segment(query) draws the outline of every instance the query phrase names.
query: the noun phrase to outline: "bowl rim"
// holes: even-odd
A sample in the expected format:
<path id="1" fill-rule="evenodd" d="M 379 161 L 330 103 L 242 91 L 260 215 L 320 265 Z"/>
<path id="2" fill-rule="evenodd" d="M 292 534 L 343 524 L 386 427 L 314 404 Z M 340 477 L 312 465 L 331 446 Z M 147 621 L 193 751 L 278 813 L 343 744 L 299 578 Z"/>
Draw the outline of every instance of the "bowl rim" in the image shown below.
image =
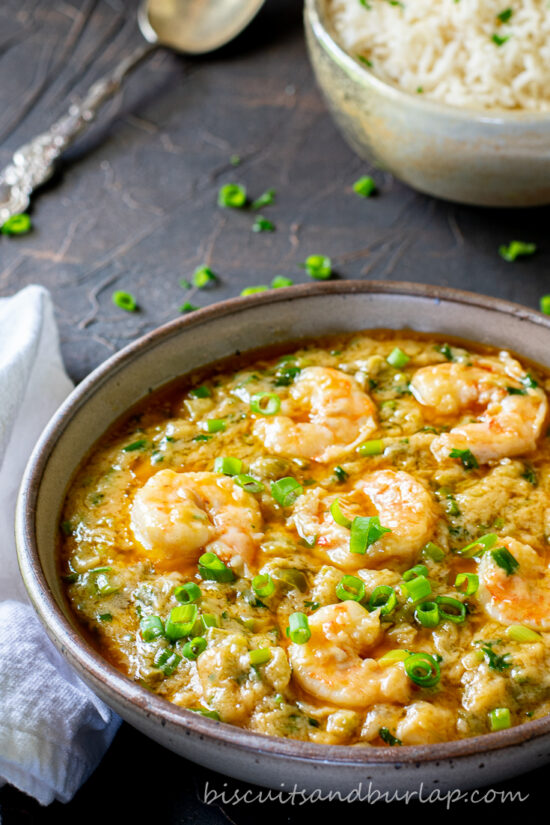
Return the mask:
<path id="1" fill-rule="evenodd" d="M 550 112 L 538 112 L 526 110 L 518 111 L 510 111 L 503 109 L 477 109 L 469 107 L 460 107 L 412 94 L 379 78 L 343 48 L 331 34 L 323 21 L 322 5 L 328 0 L 305 0 L 304 16 L 318 42 L 340 67 L 357 82 L 398 104 L 424 111 L 428 114 L 436 114 L 477 123 L 492 128 L 513 124 L 525 126 L 536 126 L 550 122 Z"/>
<path id="2" fill-rule="evenodd" d="M 49 587 L 40 563 L 34 521 L 37 500 L 44 470 L 69 421 L 103 385 L 142 354 L 180 332 L 229 315 L 290 300 L 330 295 L 389 295 L 445 301 L 495 311 L 533 323 L 550 331 L 550 318 L 535 310 L 504 300 L 446 287 L 391 281 L 334 281 L 293 286 L 243 298 L 228 299 L 162 325 L 128 345 L 101 364 L 77 386 L 51 419 L 37 442 L 26 468 L 18 497 L 16 516 L 16 540 L 19 565 L 28 594 L 48 634 L 61 653 L 75 666 L 86 673 L 89 682 L 99 686 L 122 707 L 129 704 L 162 725 L 252 754 L 334 766 L 412 765 L 478 755 L 521 744 L 550 733 L 550 715 L 494 733 L 436 744 L 403 746 L 398 749 L 320 744 L 262 734 L 203 717 L 199 714 L 180 707 L 149 691 L 121 673 L 96 652 L 65 616 Z"/>

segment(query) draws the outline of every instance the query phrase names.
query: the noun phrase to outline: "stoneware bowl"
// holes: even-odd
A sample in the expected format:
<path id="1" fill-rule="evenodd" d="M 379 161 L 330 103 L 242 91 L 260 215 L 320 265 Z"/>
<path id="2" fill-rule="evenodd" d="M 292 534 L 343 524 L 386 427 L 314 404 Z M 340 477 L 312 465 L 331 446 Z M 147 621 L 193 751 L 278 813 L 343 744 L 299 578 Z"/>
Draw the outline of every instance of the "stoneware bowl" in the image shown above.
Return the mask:
<path id="1" fill-rule="evenodd" d="M 328 0 L 305 0 L 305 21 L 308 46 L 315 74 L 332 113 L 345 138 L 359 155 L 420 191 L 456 202 L 487 206 L 530 206 L 550 203 L 550 114 L 477 110 L 456 108 L 405 92 L 376 78 L 369 69 L 339 46 L 327 12 Z"/>
<path id="2" fill-rule="evenodd" d="M 349 282 L 343 281 L 275 290 L 252 298 L 229 300 L 159 328 L 109 359 L 76 388 L 45 430 L 30 459 L 19 496 L 16 529 L 20 566 L 28 592 L 51 640 L 93 690 L 133 726 L 174 751 L 201 764 L 240 779 L 275 788 L 348 792 L 370 783 L 379 790 L 417 789 L 422 781 L 426 790 L 468 788 L 502 780 L 550 761 L 550 717 L 480 737 L 436 745 L 383 748 L 318 745 L 248 732 L 178 707 L 142 688 L 103 660 L 83 638 L 65 602 L 55 563 L 55 545 L 62 502 L 74 473 L 88 451 L 111 424 L 140 399 L 180 375 L 237 352 L 306 337 L 384 327 L 444 333 L 512 349 L 542 364 L 550 362 L 550 318 L 514 304 L 449 289 L 403 283 Z"/>

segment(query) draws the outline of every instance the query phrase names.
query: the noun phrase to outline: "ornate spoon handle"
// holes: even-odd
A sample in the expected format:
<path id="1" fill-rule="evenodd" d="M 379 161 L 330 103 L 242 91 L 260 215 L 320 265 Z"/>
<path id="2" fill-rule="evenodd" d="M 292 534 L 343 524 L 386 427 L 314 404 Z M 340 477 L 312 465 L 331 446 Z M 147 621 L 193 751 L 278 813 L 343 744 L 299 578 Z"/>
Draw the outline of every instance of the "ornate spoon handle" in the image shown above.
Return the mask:
<path id="1" fill-rule="evenodd" d="M 13 215 L 24 212 L 28 206 L 32 192 L 52 175 L 55 161 L 94 119 L 100 108 L 120 87 L 125 77 L 145 58 L 158 47 L 156 43 L 145 43 L 137 48 L 120 62 L 111 73 L 93 84 L 82 101 L 71 105 L 67 113 L 54 123 L 49 130 L 39 135 L 16 151 L 13 156 L 11 162 L 0 174 L 0 226 Z"/>

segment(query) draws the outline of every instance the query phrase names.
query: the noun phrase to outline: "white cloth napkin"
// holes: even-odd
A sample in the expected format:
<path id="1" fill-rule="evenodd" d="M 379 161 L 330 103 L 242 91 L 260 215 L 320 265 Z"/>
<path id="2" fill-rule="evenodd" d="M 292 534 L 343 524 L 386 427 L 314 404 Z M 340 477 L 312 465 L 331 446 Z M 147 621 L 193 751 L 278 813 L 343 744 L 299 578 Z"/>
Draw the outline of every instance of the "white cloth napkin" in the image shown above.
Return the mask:
<path id="1" fill-rule="evenodd" d="M 28 601 L 17 564 L 13 528 L 17 491 L 26 462 L 44 425 L 72 388 L 62 364 L 52 304 L 48 291 L 38 286 L 29 286 L 11 298 L 0 299 L 0 787 L 7 781 L 45 805 L 56 799 L 67 803 L 96 767 L 116 732 L 120 719 L 92 693 L 58 653 L 45 634 Z"/>

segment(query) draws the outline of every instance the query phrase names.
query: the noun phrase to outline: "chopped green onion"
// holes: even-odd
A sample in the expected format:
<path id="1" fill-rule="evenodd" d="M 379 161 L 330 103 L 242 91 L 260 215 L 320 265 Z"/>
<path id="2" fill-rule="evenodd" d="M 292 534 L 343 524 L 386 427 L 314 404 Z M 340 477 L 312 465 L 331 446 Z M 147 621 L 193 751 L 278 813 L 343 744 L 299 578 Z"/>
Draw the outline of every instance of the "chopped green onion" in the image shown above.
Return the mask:
<path id="1" fill-rule="evenodd" d="M 10 235 L 16 235 L 25 234 L 29 232 L 32 226 L 30 216 L 25 213 L 21 213 L 12 216 L 6 220 L 0 228 L 1 234 Z"/>
<path id="2" fill-rule="evenodd" d="M 429 628 L 437 627 L 440 617 L 438 605 L 433 601 L 424 601 L 417 605 L 414 612 L 414 618 L 423 626 Z"/>
<path id="3" fill-rule="evenodd" d="M 97 617 L 98 620 L 102 622 L 109 622 L 113 620 L 113 615 L 110 613 L 102 613 L 104 614 L 99 614 Z"/>
<path id="4" fill-rule="evenodd" d="M 172 675 L 182 660 L 182 657 L 170 650 L 163 650 L 157 654 L 154 660 L 154 665 L 162 671 L 167 678 Z"/>
<path id="5" fill-rule="evenodd" d="M 529 256 L 534 254 L 537 248 L 536 244 L 517 241 L 511 241 L 508 246 L 504 245 L 501 245 L 498 250 L 501 257 L 508 262 L 513 262 L 520 256 Z M 494 34 L 493 39 L 498 36 Z"/>
<path id="6" fill-rule="evenodd" d="M 402 577 L 405 582 L 411 581 L 411 580 L 420 576 L 428 577 L 428 568 L 424 565 L 420 564 L 415 566 L 404 572 Z"/>
<path id="7" fill-rule="evenodd" d="M 542 640 L 542 636 L 537 632 L 523 625 L 512 625 L 506 628 L 506 636 L 516 642 L 534 642 Z"/>
<path id="8" fill-rule="evenodd" d="M 295 501 L 303 492 L 303 487 L 297 480 L 291 477 L 286 477 L 271 483 L 271 492 L 277 503 L 283 507 L 290 507 Z"/>
<path id="9" fill-rule="evenodd" d="M 334 520 L 338 525 L 350 529 L 352 526 L 352 521 L 345 516 L 344 515 L 341 510 L 338 497 L 331 503 L 330 510 L 331 514 Z"/>
<path id="10" fill-rule="evenodd" d="M 393 611 L 397 604 L 397 597 L 393 588 L 387 585 L 379 585 L 373 590 L 368 602 L 368 610 L 372 612 L 380 607 L 380 615 L 387 615 Z"/>
<path id="11" fill-rule="evenodd" d="M 188 641 L 183 647 L 183 655 L 190 660 L 196 660 L 200 654 L 206 650 L 207 642 L 204 637 L 199 636 Z"/>
<path id="12" fill-rule="evenodd" d="M 257 215 L 252 226 L 252 231 L 257 233 L 264 232 L 272 232 L 275 230 L 275 226 L 273 222 L 267 219 L 261 215 Z"/>
<path id="13" fill-rule="evenodd" d="M 269 290 L 269 286 L 264 285 L 255 286 L 247 287 L 242 290 L 240 294 L 243 297 L 245 297 L 264 292 Z"/>
<path id="14" fill-rule="evenodd" d="M 491 644 L 493 643 L 489 642 L 480 648 L 485 658 L 489 668 L 490 669 L 496 672 L 503 672 L 511 667 L 510 654 L 499 655 L 492 650 Z"/>
<path id="15" fill-rule="evenodd" d="M 376 186 L 375 182 L 373 178 L 369 176 L 361 176 L 353 185 L 353 189 L 355 193 L 362 197 L 367 198 L 374 194 L 376 191 Z"/>
<path id="16" fill-rule="evenodd" d="M 498 540 L 497 534 L 491 533 L 482 536 L 458 551 L 457 551 L 459 555 L 469 558 L 483 553 L 495 545 Z"/>
<path id="17" fill-rule="evenodd" d="M 129 444 L 122 448 L 122 452 L 133 452 L 142 449 L 147 446 L 147 439 L 141 439 L 136 441 Z"/>
<path id="18" fill-rule="evenodd" d="M 411 602 L 415 602 L 421 599 L 423 599 L 431 595 L 432 591 L 431 585 L 427 577 L 420 575 L 403 584 L 402 587 Z"/>
<path id="19" fill-rule="evenodd" d="M 174 596 L 179 603 L 184 604 L 191 604 L 200 600 L 203 595 L 199 586 L 193 582 L 188 582 L 179 586 L 174 589 Z"/>
<path id="20" fill-rule="evenodd" d="M 319 280 L 325 280 L 329 279 L 332 273 L 332 263 L 330 258 L 322 255 L 310 255 L 301 266 L 306 269 L 307 274 L 314 279 Z"/>
<path id="21" fill-rule="evenodd" d="M 271 283 L 271 287 L 275 289 L 289 287 L 294 285 L 294 281 L 287 277 L 280 275 L 276 275 L 273 279 Z"/>
<path id="22" fill-rule="evenodd" d="M 497 708 L 489 712 L 488 716 L 489 718 L 489 724 L 490 730 L 494 732 L 501 730 L 511 728 L 511 719 L 510 710 L 507 708 Z"/>
<path id="23" fill-rule="evenodd" d="M 98 568 L 94 571 L 89 571 L 95 575 L 94 584 L 97 595 L 104 597 L 112 595 L 120 590 L 118 585 L 112 583 L 108 575 L 112 568 L 108 567 L 106 568 Z"/>
<path id="24" fill-rule="evenodd" d="M 454 586 L 458 590 L 467 596 L 474 595 L 477 591 L 479 587 L 479 577 L 477 574 L 469 573 L 461 573 L 457 575 Z M 466 584 L 465 589 L 461 586 Z"/>
<path id="25" fill-rule="evenodd" d="M 216 721 L 220 721 L 220 714 L 216 711 L 199 708 L 189 708 L 189 710 L 193 712 L 198 713 L 204 717 L 212 719 Z"/>
<path id="26" fill-rule="evenodd" d="M 467 613 L 466 606 L 458 600 L 451 597 L 440 596 L 435 599 L 442 619 L 456 623 L 463 623 L 466 619 Z"/>
<path id="27" fill-rule="evenodd" d="M 402 741 L 398 738 L 393 735 L 387 727 L 381 727 L 378 732 L 379 737 L 389 746 L 395 746 L 402 745 Z"/>
<path id="28" fill-rule="evenodd" d="M 213 271 L 207 266 L 201 266 L 194 271 L 193 278 L 193 285 L 198 288 L 201 289 L 206 287 L 217 281 L 217 277 Z"/>
<path id="29" fill-rule="evenodd" d="M 271 651 L 267 648 L 258 648 L 249 652 L 249 658 L 251 666 L 256 667 L 265 664 L 271 660 L 272 656 Z"/>
<path id="30" fill-rule="evenodd" d="M 289 616 L 289 625 L 287 629 L 287 634 L 293 643 L 298 644 L 305 644 L 311 638 L 311 630 L 310 630 L 307 616 L 303 613 L 299 612 L 295 612 Z"/>
<path id="31" fill-rule="evenodd" d="M 184 314 L 188 313 L 193 312 L 199 309 L 199 307 L 190 303 L 191 302 L 186 302 L 182 305 L 181 305 L 179 309 L 180 313 Z"/>
<path id="32" fill-rule="evenodd" d="M 294 366 L 285 366 L 278 370 L 276 374 L 275 386 L 290 386 L 301 372 L 301 368 Z"/>
<path id="33" fill-rule="evenodd" d="M 250 402 L 250 407 L 254 413 L 266 416 L 271 416 L 276 414 L 279 412 L 281 405 L 281 401 L 280 396 L 275 393 L 262 392 L 252 396 Z"/>
<path id="34" fill-rule="evenodd" d="M 519 567 L 519 563 L 506 547 L 501 547 L 491 551 L 492 557 L 498 566 L 505 571 L 507 576 L 514 574 Z"/>
<path id="35" fill-rule="evenodd" d="M 254 210 L 259 209 L 265 206 L 271 205 L 274 203 L 276 192 L 274 188 L 270 188 L 255 200 L 252 202 L 251 207 Z"/>
<path id="36" fill-rule="evenodd" d="M 208 441 L 213 437 L 209 435 L 200 434 L 191 439 L 195 442 L 206 442 Z"/>
<path id="37" fill-rule="evenodd" d="M 200 621 L 205 632 L 212 627 L 218 627 L 219 625 L 218 617 L 214 614 L 202 613 L 200 617 Z"/>
<path id="38" fill-rule="evenodd" d="M 206 428 L 209 433 L 213 433 L 222 432 L 226 430 L 226 423 L 225 419 L 208 419 L 206 422 Z"/>
<path id="39" fill-rule="evenodd" d="M 241 208 L 246 204 L 247 198 L 246 190 L 244 186 L 230 183 L 225 185 L 220 188 L 218 196 L 218 205 L 223 207 L 236 208 Z"/>
<path id="40" fill-rule="evenodd" d="M 240 155 L 234 154 L 230 156 L 230 164 L 235 167 L 240 165 L 241 161 Z"/>
<path id="41" fill-rule="evenodd" d="M 521 380 L 521 381 L 525 388 L 529 389 L 531 388 L 533 389 L 538 387 L 539 385 L 538 383 L 531 373 L 526 373 L 526 374 Z"/>
<path id="42" fill-rule="evenodd" d="M 334 469 L 334 474 L 338 482 L 342 483 L 347 480 L 348 476 L 348 474 L 341 466 L 337 465 Z"/>
<path id="43" fill-rule="evenodd" d="M 510 35 L 504 36 L 494 33 L 491 38 L 492 42 L 494 42 L 497 46 L 501 46 L 510 39 Z M 511 254 L 506 252 L 507 247 L 501 246 L 499 250 L 501 256 L 507 260 L 515 260 L 518 254 L 533 254 L 528 252 L 526 253 L 517 253 L 512 257 L 507 257 L 507 254 Z M 518 242 L 511 242 L 510 247 L 515 243 L 520 243 Z"/>
<path id="44" fill-rule="evenodd" d="M 445 551 L 433 542 L 428 542 L 422 550 L 422 555 L 430 559 L 435 562 L 441 561 L 445 556 Z"/>
<path id="45" fill-rule="evenodd" d="M 147 616 L 141 619 L 140 624 L 140 629 L 142 637 L 145 642 L 150 642 L 164 635 L 164 626 L 160 617 L 155 615 Z"/>
<path id="46" fill-rule="evenodd" d="M 386 360 L 392 366 L 398 369 L 400 369 L 406 366 L 410 360 L 410 357 L 402 350 L 396 346 L 388 356 Z"/>
<path id="47" fill-rule="evenodd" d="M 242 469 L 242 460 L 234 457 L 226 456 L 227 457 L 219 456 L 215 458 L 214 467 L 214 471 L 220 473 L 230 476 L 235 476 L 240 474 Z"/>
<path id="48" fill-rule="evenodd" d="M 393 665 L 406 660 L 411 654 L 406 650 L 400 649 L 393 649 L 384 654 L 378 661 L 378 664 L 384 667 L 386 666 Z"/>
<path id="49" fill-rule="evenodd" d="M 496 16 L 499 21 L 503 23 L 505 23 L 509 21 L 513 13 L 513 11 L 511 8 L 507 8 L 498 14 Z"/>
<path id="50" fill-rule="evenodd" d="M 360 554 L 365 554 L 368 548 L 385 534 L 392 531 L 388 528 L 381 526 L 380 521 L 378 516 L 370 517 L 362 517 L 358 516 L 353 521 L 351 526 L 350 541 L 350 552 Z"/>
<path id="51" fill-rule="evenodd" d="M 268 598 L 275 592 L 275 585 L 273 580 L 269 574 L 262 574 L 255 576 L 252 580 L 252 587 L 255 594 L 260 598 Z"/>
<path id="52" fill-rule="evenodd" d="M 364 456 L 373 456 L 382 454 L 383 450 L 384 450 L 383 441 L 379 439 L 373 439 L 365 442 L 358 447 L 358 451 L 359 455 Z"/>
<path id="53" fill-rule="evenodd" d="M 189 391 L 189 396 L 200 399 L 208 398 L 212 396 L 212 392 L 208 387 L 204 385 L 199 386 L 194 388 Z"/>
<path id="54" fill-rule="evenodd" d="M 365 586 L 362 580 L 357 577 L 345 574 L 336 586 L 336 594 L 340 600 L 344 601 L 349 600 L 360 602 L 365 597 Z"/>
<path id="55" fill-rule="evenodd" d="M 135 312 L 138 308 L 137 302 L 133 295 L 124 291 L 115 291 L 112 295 L 112 302 L 118 307 L 128 312 Z"/>
<path id="56" fill-rule="evenodd" d="M 248 474 L 236 474 L 233 479 L 235 483 L 249 493 L 260 493 L 265 489 L 264 484 Z"/>
<path id="57" fill-rule="evenodd" d="M 213 580 L 226 583 L 234 580 L 235 576 L 231 568 L 227 567 L 221 559 L 215 553 L 210 552 L 201 555 L 198 561 L 198 569 L 201 576 L 204 580 Z"/>
<path id="58" fill-rule="evenodd" d="M 404 660 L 404 666 L 407 674 L 414 683 L 422 687 L 433 687 L 439 682 L 441 677 L 439 665 L 433 656 L 424 652 L 411 654 L 408 658 Z"/>
<path id="59" fill-rule="evenodd" d="M 469 449 L 461 449 L 453 448 L 449 454 L 449 457 L 459 459 L 465 469 L 478 469 L 479 467 L 477 460 L 473 454 Z"/>
<path id="60" fill-rule="evenodd" d="M 183 604 L 172 609 L 165 625 L 165 633 L 168 639 L 172 642 L 190 635 L 198 616 L 198 607 L 194 604 Z"/>
<path id="61" fill-rule="evenodd" d="M 550 315 L 550 295 L 545 295 L 540 298 L 540 311 L 547 315 Z"/>

